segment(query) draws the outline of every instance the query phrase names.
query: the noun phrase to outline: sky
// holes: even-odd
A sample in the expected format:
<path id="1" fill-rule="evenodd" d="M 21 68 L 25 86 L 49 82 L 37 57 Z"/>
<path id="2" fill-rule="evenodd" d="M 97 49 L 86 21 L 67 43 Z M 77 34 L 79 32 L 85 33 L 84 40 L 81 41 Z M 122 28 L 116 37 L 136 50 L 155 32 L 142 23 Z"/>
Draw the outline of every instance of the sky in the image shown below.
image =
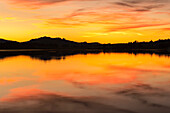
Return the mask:
<path id="1" fill-rule="evenodd" d="M 89 42 L 112 43 L 121 43 L 135 41 L 146 41 L 170 38 L 170 0 L 0 0 L 0 38 L 9 39 L 7 40 L 25 41 L 43 36 L 58 37 L 64 38 L 70 40 L 81 42 L 85 41 Z"/>

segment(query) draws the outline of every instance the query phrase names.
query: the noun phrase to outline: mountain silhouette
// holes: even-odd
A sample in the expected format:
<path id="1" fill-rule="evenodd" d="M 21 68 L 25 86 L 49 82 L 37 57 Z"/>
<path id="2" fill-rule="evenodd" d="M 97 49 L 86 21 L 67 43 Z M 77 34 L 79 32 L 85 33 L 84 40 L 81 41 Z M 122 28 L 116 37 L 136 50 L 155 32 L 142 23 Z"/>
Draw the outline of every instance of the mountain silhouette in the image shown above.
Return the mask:
<path id="1" fill-rule="evenodd" d="M 0 59 L 13 56 L 24 55 L 30 56 L 31 58 L 43 60 L 47 60 L 56 59 L 60 60 L 61 59 L 65 59 L 67 55 L 68 56 L 78 54 L 97 54 L 103 52 L 107 53 L 110 52 L 126 52 L 132 54 L 137 54 L 141 53 L 143 54 L 147 53 L 152 54 L 163 55 L 170 56 L 170 39 L 161 40 L 146 42 L 138 42 L 136 41 L 127 43 L 117 44 L 101 44 L 97 42 L 90 43 L 84 42 L 76 42 L 64 39 L 65 38 L 53 38 L 45 36 L 39 38 L 28 40 L 30 41 L 22 42 L 12 41 L 10 40 L 0 39 Z"/>
<path id="2" fill-rule="evenodd" d="M 75 42 L 71 41 L 59 38 L 54 38 L 43 36 L 45 37 L 41 37 L 36 39 L 32 39 L 29 41 L 28 41 L 24 43 L 35 44 L 43 44 L 47 45 L 50 44 L 54 45 L 58 44 L 56 45 L 69 44 L 78 44 Z"/>
<path id="3" fill-rule="evenodd" d="M 2 39 L 0 39 L 0 49 L 46 49 L 65 50 L 83 50 L 83 51 L 91 49 L 91 50 L 109 51 L 129 52 L 153 52 L 166 53 L 170 53 L 170 39 L 161 40 L 146 42 L 138 42 L 136 41 L 127 43 L 113 44 L 101 44 L 97 42 L 90 43 L 84 42 L 76 42 L 64 39 L 65 38 L 53 38 L 45 36 L 39 38 L 28 40 L 30 41 L 22 42 L 13 41 Z"/>
<path id="4" fill-rule="evenodd" d="M 8 40 L 2 39 L 0 39 L 0 49 L 17 49 L 18 48 L 19 50 L 20 46 L 19 42 L 15 41 Z"/>
<path id="5" fill-rule="evenodd" d="M 2 39 L 0 39 L 0 44 L 4 44 L 11 43 L 15 43 L 15 44 L 19 42 L 15 41 L 8 40 Z"/>
<path id="6" fill-rule="evenodd" d="M 77 42 L 73 42 L 73 41 L 66 40 L 63 38 L 64 39 L 58 38 L 54 38 L 43 36 L 45 37 L 41 37 L 36 39 L 31 39 L 30 41 L 24 42 L 20 44 L 22 48 L 26 48 L 37 49 L 55 49 L 64 48 L 68 48 L 72 46 L 76 46 Z"/>

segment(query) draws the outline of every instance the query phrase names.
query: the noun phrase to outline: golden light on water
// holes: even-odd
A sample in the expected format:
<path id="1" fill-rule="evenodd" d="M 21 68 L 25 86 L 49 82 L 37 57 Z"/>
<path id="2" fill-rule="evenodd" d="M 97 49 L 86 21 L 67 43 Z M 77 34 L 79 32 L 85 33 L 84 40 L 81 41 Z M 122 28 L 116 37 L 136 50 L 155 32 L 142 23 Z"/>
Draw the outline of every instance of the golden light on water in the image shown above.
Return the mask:
<path id="1" fill-rule="evenodd" d="M 1 107 L 0 110 L 4 112 L 4 110 L 14 112 L 18 110 L 22 111 L 28 108 L 31 108 L 26 111 L 33 110 L 29 112 L 42 112 L 51 110 L 52 111 L 63 111 L 67 110 L 72 113 L 73 111 L 77 111 L 77 105 L 82 107 L 81 103 L 85 103 L 90 107 L 84 107 L 78 110 L 82 111 L 85 110 L 95 110 L 93 111 L 89 111 L 90 113 L 96 111 L 100 108 L 102 108 L 102 110 L 106 110 L 110 109 L 112 111 L 118 108 L 120 113 L 126 113 L 124 110 L 139 111 L 141 108 L 143 112 L 150 113 L 146 110 L 150 110 L 159 113 L 160 110 L 167 113 L 170 111 L 167 109 L 157 107 L 155 110 L 155 104 L 163 106 L 169 106 L 169 99 L 170 92 L 169 85 L 170 75 L 169 77 L 170 69 L 170 61 L 168 56 L 164 55 L 161 56 L 153 54 L 142 54 L 114 53 L 102 53 L 98 54 L 94 54 L 66 56 L 65 59 L 57 59 L 45 60 L 37 58 L 33 58 L 30 56 L 23 56 L 25 55 L 17 56 L 5 57 L 0 60 L 0 72 L 1 76 L 0 81 L 0 103 Z M 45 109 L 50 107 L 48 106 L 53 106 L 53 109 Z M 64 109 L 67 105 L 70 109 Z M 123 112 L 119 109 L 123 107 Z M 147 104 L 152 102 L 154 105 Z M 143 103 L 143 101 L 147 101 L 147 103 Z M 100 106 L 97 105 L 100 103 Z"/>

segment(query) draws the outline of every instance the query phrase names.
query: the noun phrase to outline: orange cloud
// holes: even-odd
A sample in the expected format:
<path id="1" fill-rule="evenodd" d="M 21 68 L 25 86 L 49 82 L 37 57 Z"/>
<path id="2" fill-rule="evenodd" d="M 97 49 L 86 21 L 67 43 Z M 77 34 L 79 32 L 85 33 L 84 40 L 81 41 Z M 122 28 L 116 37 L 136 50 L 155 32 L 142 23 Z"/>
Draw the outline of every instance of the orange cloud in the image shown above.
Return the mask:
<path id="1" fill-rule="evenodd" d="M 158 23 L 154 24 L 147 24 L 135 25 L 122 27 L 116 28 L 109 28 L 108 31 L 112 32 L 113 31 L 124 30 L 133 29 L 142 28 L 151 27 L 155 27 L 165 25 L 170 25 L 170 23 L 164 23 L 156 24 Z"/>
<path id="2" fill-rule="evenodd" d="M 141 28 L 153 27 L 157 27 L 166 25 L 170 25 L 170 23 L 167 21 L 160 21 L 160 20 L 149 17 L 146 13 L 135 11 L 137 12 L 120 12 L 108 11 L 108 8 L 101 8 L 92 11 L 85 9 L 79 9 L 66 16 L 58 18 L 50 18 L 45 20 L 46 22 L 44 23 L 48 26 L 50 25 L 54 26 L 58 26 L 58 25 L 66 27 L 71 26 L 81 26 L 91 24 L 96 24 L 101 25 L 106 32 L 110 32 L 114 31 L 125 30 Z M 100 10 L 103 10 L 104 12 L 105 13 L 101 13 Z M 105 27 L 106 26 L 108 27 Z"/>
<path id="3" fill-rule="evenodd" d="M 71 40 L 79 41 L 83 40 L 91 41 L 99 41 L 102 43 L 106 38 L 110 39 L 106 41 L 113 43 L 118 43 L 114 42 L 113 37 L 124 38 L 121 34 L 109 34 L 107 37 L 105 34 L 105 39 L 98 36 L 92 36 L 82 37 L 86 34 L 90 32 L 92 34 L 97 33 L 101 34 L 110 32 L 115 31 L 120 32 L 124 32 L 124 30 L 130 30 L 129 33 L 133 30 L 141 30 L 141 32 L 145 32 L 139 28 L 147 28 L 151 30 L 161 28 L 169 28 L 169 10 L 168 6 L 170 2 L 167 0 L 5 0 L 8 2 L 3 2 L 5 7 L 0 13 L 4 14 L 4 17 L 14 17 L 15 21 L 10 20 L 8 21 L 4 21 L 1 25 L 1 36 L 8 38 L 15 36 L 16 40 L 28 40 L 28 37 L 33 38 L 33 36 L 39 37 L 41 35 L 39 34 L 52 36 L 56 35 L 56 31 L 59 32 L 61 37 L 67 37 Z M 155 40 L 155 36 L 151 36 L 149 30 L 147 33 L 143 33 L 143 36 L 139 37 L 146 41 L 146 37 L 149 37 Z M 10 9 L 9 4 L 15 7 L 23 9 L 22 10 Z M 134 34 L 126 34 L 126 39 L 132 36 Z M 66 34 L 64 28 L 68 28 Z M 93 37 L 95 40 L 89 38 L 87 37 Z M 75 34 L 78 30 L 79 34 Z M 168 37 L 166 33 L 164 37 Z M 128 40 L 132 42 L 132 38 Z M 24 32 L 20 33 L 21 29 Z M 25 9 L 32 9 L 30 10 L 24 10 Z M 49 7 L 41 8 L 45 6 Z M 29 22 L 23 22 L 27 20 Z M 55 31 L 51 31 L 51 27 L 53 30 Z M 166 31 L 169 29 L 163 29 Z M 135 32 L 140 32 L 138 31 L 132 31 Z M 14 30 L 9 30 L 9 28 Z M 83 39 L 78 38 L 83 37 Z M 26 37 L 27 39 L 22 39 Z"/>
<path id="4" fill-rule="evenodd" d="M 27 7 L 32 9 L 36 9 L 41 7 L 44 6 L 50 5 L 62 2 L 69 1 L 71 0 L 10 0 L 8 1 L 12 4 L 15 4 L 20 6 L 23 7 Z"/>
<path id="5" fill-rule="evenodd" d="M 165 30 L 170 31 L 170 28 L 164 28 L 161 30 Z"/>
<path id="6" fill-rule="evenodd" d="M 67 2 L 72 1 L 96 1 L 94 0 L 8 0 L 10 4 L 17 5 L 21 7 L 25 7 L 31 9 L 38 9 L 44 6 L 53 5 L 54 4 Z"/>

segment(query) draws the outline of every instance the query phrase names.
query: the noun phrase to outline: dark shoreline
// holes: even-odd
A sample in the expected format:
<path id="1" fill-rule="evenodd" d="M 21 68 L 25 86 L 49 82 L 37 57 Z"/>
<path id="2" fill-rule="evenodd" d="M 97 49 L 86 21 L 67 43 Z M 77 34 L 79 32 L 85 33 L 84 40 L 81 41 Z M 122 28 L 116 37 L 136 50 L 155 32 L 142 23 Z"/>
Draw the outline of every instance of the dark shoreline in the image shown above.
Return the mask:
<path id="1" fill-rule="evenodd" d="M 72 52 L 85 53 L 89 53 L 93 52 L 91 53 L 102 52 L 107 53 L 111 52 L 115 52 L 130 53 L 145 53 L 154 54 L 152 53 L 159 54 L 170 54 L 170 51 L 165 49 L 0 49 L 0 53 L 5 52 L 43 52 L 47 51 L 45 52 L 49 51 L 62 52 Z"/>
<path id="2" fill-rule="evenodd" d="M 122 52 L 140 52 L 145 53 L 143 52 L 154 53 L 163 53 L 165 54 L 170 53 L 170 39 L 159 40 L 152 42 L 154 41 L 146 42 L 138 42 L 136 41 L 127 43 L 109 44 L 111 43 L 106 44 L 102 44 L 98 42 L 89 43 L 85 42 L 77 42 L 64 39 L 60 38 L 53 38 L 44 36 L 39 38 L 33 39 L 29 41 L 23 42 L 12 41 L 8 40 L 0 39 L 0 50 L 35 50 L 48 50 L 67 51 L 104 51 L 111 52 L 109 51 Z"/>

